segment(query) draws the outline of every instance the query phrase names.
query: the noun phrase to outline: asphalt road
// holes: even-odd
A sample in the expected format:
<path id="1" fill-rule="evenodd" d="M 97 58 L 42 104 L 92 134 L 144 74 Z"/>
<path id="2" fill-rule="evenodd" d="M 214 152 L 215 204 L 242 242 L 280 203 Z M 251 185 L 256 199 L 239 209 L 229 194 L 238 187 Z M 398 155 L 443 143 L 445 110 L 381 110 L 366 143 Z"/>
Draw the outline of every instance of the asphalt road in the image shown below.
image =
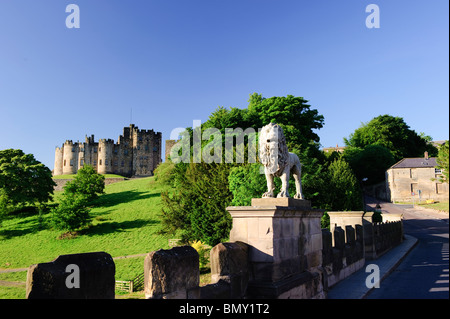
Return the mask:
<path id="1" fill-rule="evenodd" d="M 431 211 L 398 206 L 388 203 L 381 203 L 382 210 L 386 212 L 397 213 L 403 213 L 403 217 L 404 233 L 418 238 L 418 244 L 405 258 L 395 270 L 381 283 L 380 288 L 373 289 L 366 298 L 369 299 L 449 299 L 449 221 L 448 214 L 438 213 Z"/>

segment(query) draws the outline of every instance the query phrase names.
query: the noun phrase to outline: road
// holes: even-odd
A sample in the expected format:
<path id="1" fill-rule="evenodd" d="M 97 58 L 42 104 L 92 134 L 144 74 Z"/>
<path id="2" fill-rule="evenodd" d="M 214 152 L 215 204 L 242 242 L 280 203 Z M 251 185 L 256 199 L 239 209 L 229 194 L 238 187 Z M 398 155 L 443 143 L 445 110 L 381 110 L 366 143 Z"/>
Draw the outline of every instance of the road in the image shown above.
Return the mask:
<path id="1" fill-rule="evenodd" d="M 366 298 L 371 299 L 449 299 L 449 221 L 448 214 L 406 206 L 402 206 L 381 202 L 381 206 L 383 213 L 403 213 L 403 217 L 404 233 L 418 238 L 418 244 L 405 258 L 400 264 L 386 279 L 381 282 L 380 288 L 373 289 Z"/>

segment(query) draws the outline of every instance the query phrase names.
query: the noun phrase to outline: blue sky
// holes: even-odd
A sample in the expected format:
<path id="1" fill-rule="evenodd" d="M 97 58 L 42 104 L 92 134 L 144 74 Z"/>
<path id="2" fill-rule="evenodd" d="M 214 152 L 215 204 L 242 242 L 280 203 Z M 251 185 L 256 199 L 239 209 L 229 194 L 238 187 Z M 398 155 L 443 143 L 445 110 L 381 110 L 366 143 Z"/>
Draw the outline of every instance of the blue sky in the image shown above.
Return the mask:
<path id="1" fill-rule="evenodd" d="M 168 139 L 173 128 L 192 126 L 193 120 L 205 121 L 218 106 L 246 108 L 249 94 L 256 92 L 266 97 L 292 95 L 303 97 L 326 118 L 324 128 L 317 132 L 324 147 L 344 144 L 343 140 L 364 122 L 384 113 L 403 117 L 408 125 L 417 132 L 423 132 L 437 140 L 449 139 L 449 4 L 447 0 L 418 1 L 414 0 L 291 0 L 68 0 L 0 0 L 0 149 L 19 148 L 33 155 L 52 170 L 54 163 L 54 149 L 67 139 L 84 141 L 85 135 L 117 140 L 124 126 L 129 126 L 132 108 L 132 122 L 141 128 L 163 132 L 163 140 Z M 80 29 L 66 28 L 66 6 L 73 3 L 80 7 Z M 366 6 L 373 3 L 380 7 L 380 29 L 366 28 Z"/>

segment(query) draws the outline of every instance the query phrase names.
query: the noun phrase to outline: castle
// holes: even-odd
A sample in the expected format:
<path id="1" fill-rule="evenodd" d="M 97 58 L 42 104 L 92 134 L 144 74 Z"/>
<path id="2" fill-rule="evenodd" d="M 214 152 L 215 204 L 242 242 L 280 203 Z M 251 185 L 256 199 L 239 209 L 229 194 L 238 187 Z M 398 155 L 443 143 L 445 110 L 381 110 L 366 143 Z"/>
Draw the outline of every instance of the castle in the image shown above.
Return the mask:
<path id="1" fill-rule="evenodd" d="M 101 139 L 97 142 L 94 141 L 94 135 L 87 137 L 84 143 L 78 142 L 74 143 L 70 140 L 66 140 L 62 147 L 57 147 L 55 151 L 55 162 L 53 175 L 74 174 L 85 165 L 90 165 L 94 167 L 99 174 L 106 174 L 110 173 L 125 176 L 148 176 L 153 175 L 153 171 L 161 162 L 161 132 L 155 132 L 152 130 L 140 130 L 132 123 L 129 127 L 124 127 L 123 134 L 119 136 L 118 142 L 115 144 L 112 139 Z"/>

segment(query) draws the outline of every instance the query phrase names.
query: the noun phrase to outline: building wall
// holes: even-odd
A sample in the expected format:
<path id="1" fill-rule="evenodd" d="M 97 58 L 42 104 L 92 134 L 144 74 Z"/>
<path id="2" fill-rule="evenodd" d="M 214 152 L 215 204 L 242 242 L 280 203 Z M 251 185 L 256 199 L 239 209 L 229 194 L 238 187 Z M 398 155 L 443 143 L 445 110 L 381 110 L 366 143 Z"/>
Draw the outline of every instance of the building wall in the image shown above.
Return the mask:
<path id="1" fill-rule="evenodd" d="M 72 143 L 72 141 L 66 141 L 61 148 L 56 148 L 55 153 L 55 162 L 54 175 L 69 174 L 74 174 L 85 165 L 90 165 L 94 167 L 98 173 L 103 174 L 112 173 L 127 176 L 149 176 L 153 175 L 154 170 L 161 161 L 161 133 L 150 130 L 140 130 L 132 124 L 130 127 L 125 127 L 116 144 L 110 139 L 100 139 L 97 144 L 94 140 L 94 136 L 86 137 L 85 143 Z"/>
<path id="2" fill-rule="evenodd" d="M 68 140 L 64 143 L 63 147 L 62 172 L 64 174 L 75 174 L 78 170 L 77 166 L 78 160 L 78 143 L 72 143 L 74 142 Z"/>
<path id="3" fill-rule="evenodd" d="M 62 175 L 63 173 L 63 147 L 59 148 L 58 146 L 55 150 L 55 157 L 54 170 L 53 175 Z"/>
<path id="4" fill-rule="evenodd" d="M 416 193 L 415 194 L 414 200 L 419 200 L 419 189 L 421 199 L 448 200 L 449 198 L 449 188 L 447 183 L 442 183 L 431 180 L 440 176 L 435 173 L 435 167 L 430 167 L 428 168 L 391 168 L 386 172 L 387 188 L 388 197 L 392 201 L 408 201 L 412 200 L 412 192 Z"/>

